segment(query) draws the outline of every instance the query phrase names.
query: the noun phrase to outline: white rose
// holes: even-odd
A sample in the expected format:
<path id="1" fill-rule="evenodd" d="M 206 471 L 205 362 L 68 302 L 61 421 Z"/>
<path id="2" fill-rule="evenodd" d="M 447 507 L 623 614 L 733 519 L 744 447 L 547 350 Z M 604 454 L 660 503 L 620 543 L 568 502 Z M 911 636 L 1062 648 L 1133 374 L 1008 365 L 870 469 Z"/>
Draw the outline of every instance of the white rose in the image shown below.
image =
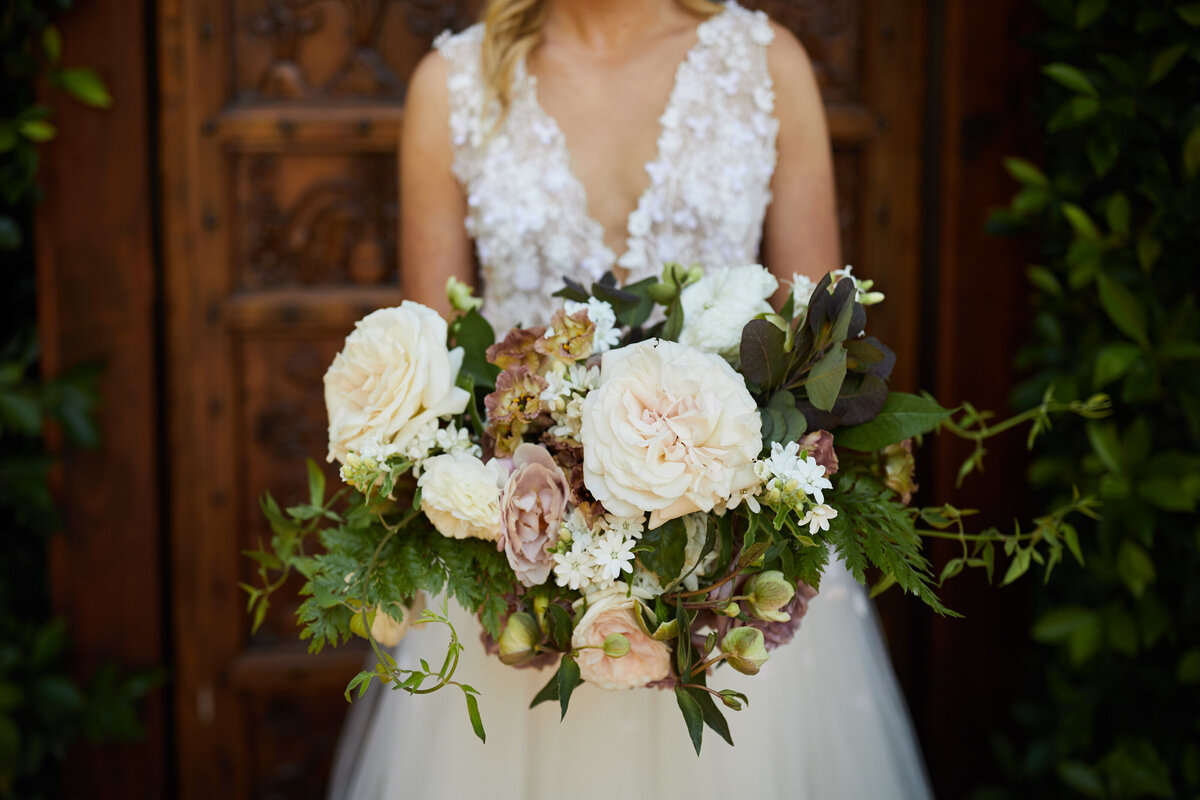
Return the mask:
<path id="1" fill-rule="evenodd" d="M 371 450 L 382 458 L 403 451 L 416 434 L 438 417 L 461 413 L 467 407 L 468 393 L 455 385 L 463 356 L 461 348 L 446 350 L 447 324 L 434 310 L 409 300 L 397 307 L 377 310 L 359 321 L 324 376 L 325 397 L 329 420 L 329 459 L 345 463 L 349 453 Z"/>
<path id="2" fill-rule="evenodd" d="M 421 492 L 421 509 L 437 530 L 446 537 L 460 539 L 470 537 L 493 541 L 499 537 L 501 522 L 500 497 L 508 474 L 496 459 L 485 464 L 475 456 L 461 452 L 436 456 L 427 460 L 418 482 Z"/>
<path id="3" fill-rule="evenodd" d="M 660 340 L 649 340 L 604 354 L 599 385 L 584 401 L 580 436 L 584 452 L 584 484 L 611 514 L 631 518 L 648 511 L 651 530 L 667 521 L 697 511 L 705 511 L 758 483 L 753 465 L 762 445 L 759 412 L 740 375 L 718 356 L 677 343 Z"/>
<path id="4" fill-rule="evenodd" d="M 745 325 L 759 314 L 774 311 L 768 301 L 778 287 L 778 280 L 760 264 L 739 267 L 713 270 L 698 281 L 684 289 L 681 296 L 684 323 L 679 342 L 707 352 L 717 353 L 728 360 L 736 361 L 739 353 L 742 331 Z"/>

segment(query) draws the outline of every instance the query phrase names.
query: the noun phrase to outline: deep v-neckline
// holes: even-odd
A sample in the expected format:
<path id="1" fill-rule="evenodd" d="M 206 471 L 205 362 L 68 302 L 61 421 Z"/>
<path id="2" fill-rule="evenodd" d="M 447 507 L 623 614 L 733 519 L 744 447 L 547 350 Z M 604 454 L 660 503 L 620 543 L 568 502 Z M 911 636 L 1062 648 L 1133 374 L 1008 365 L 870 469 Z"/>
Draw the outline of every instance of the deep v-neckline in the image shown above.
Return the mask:
<path id="1" fill-rule="evenodd" d="M 665 153 L 663 145 L 668 129 L 666 122 L 677 104 L 685 72 L 689 64 L 706 44 L 706 27 L 714 23 L 726 14 L 721 11 L 701 21 L 695 29 L 696 40 L 687 50 L 675 70 L 672 85 L 662 112 L 657 119 L 658 132 L 655 141 L 655 156 L 642 167 L 647 182 L 625 219 L 624 233 L 625 248 L 619 255 L 606 243 L 606 227 L 591 214 L 588 189 L 574 170 L 572 156 L 564 133 L 555 118 L 543 109 L 538 98 L 537 77 L 529 73 L 524 57 L 518 62 L 516 79 L 524 88 L 534 113 L 553 133 L 552 138 L 564 161 L 567 179 L 577 188 L 582 200 L 581 217 L 598 252 L 602 253 L 609 269 L 616 268 L 631 249 L 630 243 L 637 237 L 632 229 L 634 217 L 646 204 L 657 184 L 653 177 L 661 168 Z"/>

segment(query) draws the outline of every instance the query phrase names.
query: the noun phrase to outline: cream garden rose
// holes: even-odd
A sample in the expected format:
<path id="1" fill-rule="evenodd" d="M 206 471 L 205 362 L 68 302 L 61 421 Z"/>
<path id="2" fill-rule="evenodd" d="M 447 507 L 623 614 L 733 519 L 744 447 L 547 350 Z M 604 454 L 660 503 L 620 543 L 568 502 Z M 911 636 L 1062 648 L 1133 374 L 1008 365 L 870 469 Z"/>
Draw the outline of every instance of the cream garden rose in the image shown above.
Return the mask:
<path id="1" fill-rule="evenodd" d="M 634 517 L 649 511 L 649 528 L 655 529 L 667 521 L 697 511 L 712 511 L 715 505 L 758 484 L 753 462 L 761 449 L 761 419 L 742 378 L 719 356 L 666 340 L 648 340 L 604 354 L 599 385 L 584 401 L 581 436 L 584 453 L 584 484 L 609 512 L 622 517 Z"/>
<path id="2" fill-rule="evenodd" d="M 477 538 L 495 542 L 501 534 L 501 491 L 508 473 L 498 460 L 494 459 L 486 464 L 473 455 L 461 452 L 439 455 L 427 460 L 418 482 L 421 492 L 421 510 L 440 533 L 449 538 Z"/>
<path id="3" fill-rule="evenodd" d="M 431 308 L 406 300 L 399 307 L 380 309 L 360 320 L 324 376 L 325 397 L 329 421 L 328 460 L 346 463 L 350 452 L 369 452 L 379 459 L 403 451 L 410 440 L 432 420 L 464 411 L 470 395 L 455 384 L 463 357 L 462 348 L 446 349 L 447 323 Z"/>
<path id="4" fill-rule="evenodd" d="M 611 690 L 637 688 L 665 678 L 670 674 L 671 652 L 668 644 L 655 640 L 644 633 L 635 616 L 639 599 L 629 595 L 629 588 L 623 583 L 615 583 L 611 588 L 587 596 L 588 609 L 575 628 L 572 638 L 572 647 L 581 648 L 577 660 L 583 680 L 602 689 Z M 611 634 L 620 634 L 628 640 L 630 650 L 624 655 L 617 658 L 604 654 L 605 641 Z"/>

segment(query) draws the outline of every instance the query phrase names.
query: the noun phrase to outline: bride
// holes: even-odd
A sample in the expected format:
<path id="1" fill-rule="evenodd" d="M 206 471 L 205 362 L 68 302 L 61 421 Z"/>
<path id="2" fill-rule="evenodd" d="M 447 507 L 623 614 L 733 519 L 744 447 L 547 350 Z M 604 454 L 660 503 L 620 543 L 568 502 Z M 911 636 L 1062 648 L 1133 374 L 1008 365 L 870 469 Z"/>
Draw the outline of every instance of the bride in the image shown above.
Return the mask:
<path id="1" fill-rule="evenodd" d="M 438 40 L 436 50 L 420 62 L 409 87 L 401 161 L 403 284 L 408 297 L 448 313 L 444 290 L 450 275 L 474 284 L 477 254 L 486 313 L 498 330 L 548 319 L 564 275 L 588 283 L 610 270 L 627 282 L 658 274 L 666 260 L 713 267 L 753 263 L 761 256 L 783 281 L 798 273 L 814 277 L 840 266 L 830 151 L 819 93 L 806 54 L 793 36 L 760 13 L 701 0 L 489 0 L 483 24 Z M 561 724 L 553 703 L 526 710 L 551 673 L 506 667 L 474 645 L 479 623 L 451 606 L 456 628 L 468 646 L 456 678 L 479 689 L 488 744 L 476 740 L 457 691 L 416 697 L 377 688 L 355 704 L 341 742 L 329 796 L 346 799 L 628 797 L 926 798 L 930 795 L 918 748 L 869 602 L 859 584 L 836 562 L 830 566 L 793 643 L 776 651 L 759 676 L 721 675 L 721 684 L 750 694 L 749 708 L 729 715 L 736 749 L 710 735 L 699 759 L 693 752 L 672 693 L 647 690 L 613 693 L 583 685 Z M 410 632 L 396 653 L 403 667 L 445 651 L 445 628 L 425 625 Z"/>

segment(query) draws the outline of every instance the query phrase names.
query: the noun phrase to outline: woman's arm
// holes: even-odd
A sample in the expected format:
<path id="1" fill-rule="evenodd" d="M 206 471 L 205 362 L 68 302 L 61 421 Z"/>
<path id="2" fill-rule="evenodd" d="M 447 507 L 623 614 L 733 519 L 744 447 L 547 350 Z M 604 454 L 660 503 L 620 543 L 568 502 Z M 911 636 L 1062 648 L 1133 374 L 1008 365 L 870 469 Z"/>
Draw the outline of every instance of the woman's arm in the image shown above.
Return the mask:
<path id="1" fill-rule="evenodd" d="M 794 272 L 804 274 L 814 279 L 842 266 L 841 259 L 831 150 L 824 110 L 812 65 L 803 47 L 789 30 L 774 24 L 775 40 L 768 49 L 768 66 L 775 88 L 775 112 L 780 124 L 777 142 L 778 159 L 771 185 L 773 200 L 767 211 L 764 227 L 763 255 L 767 266 L 781 281 L 790 281 Z"/>
<path id="2" fill-rule="evenodd" d="M 466 204 L 461 188 L 452 172 L 453 154 L 448 128 L 449 106 L 446 82 L 448 65 L 439 53 L 434 52 L 425 56 L 416 69 L 409 83 L 400 148 L 400 253 L 401 285 L 406 298 L 425 304 L 447 316 L 450 310 L 445 293 L 446 281 L 452 276 L 472 285 L 476 284 L 471 245 L 464 227 Z"/>

